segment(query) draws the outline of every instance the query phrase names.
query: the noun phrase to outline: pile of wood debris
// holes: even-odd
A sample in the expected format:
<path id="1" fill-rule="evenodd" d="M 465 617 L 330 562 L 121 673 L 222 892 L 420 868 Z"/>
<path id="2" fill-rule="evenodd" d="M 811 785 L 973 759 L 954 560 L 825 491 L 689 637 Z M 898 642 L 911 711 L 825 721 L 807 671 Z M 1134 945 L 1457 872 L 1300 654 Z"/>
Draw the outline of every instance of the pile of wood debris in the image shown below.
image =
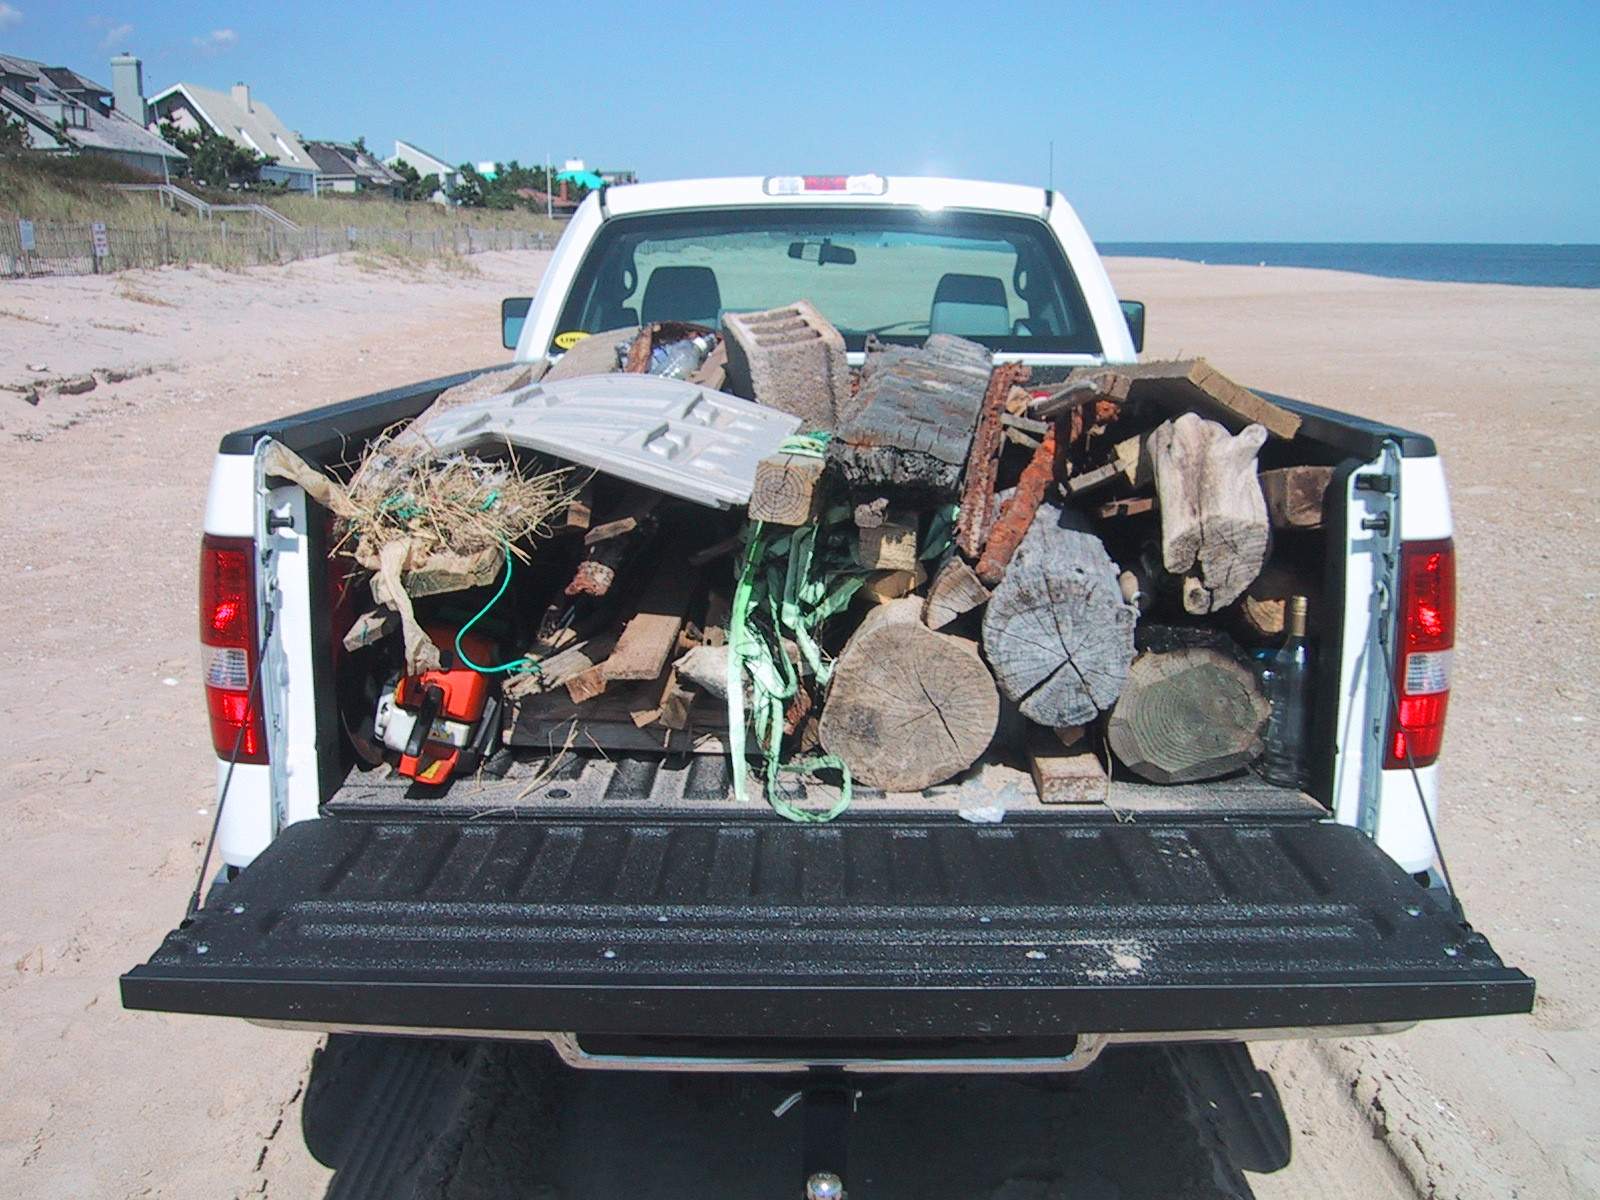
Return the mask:
<path id="1" fill-rule="evenodd" d="M 1044 803 L 1099 800 L 1116 765 L 1150 783 L 1194 782 L 1240 771 L 1260 754 L 1268 707 L 1248 649 L 1281 641 L 1289 597 L 1310 594 L 1316 555 L 1296 546 L 1302 531 L 1320 529 L 1331 467 L 1293 462 L 1298 416 L 1232 383 L 1201 360 L 1073 370 L 1041 387 L 1023 364 L 995 364 L 982 345 L 940 334 L 918 346 L 869 344 L 864 367 L 852 376 L 840 335 L 807 303 L 765 313 L 729 315 L 720 331 L 673 324 L 588 337 L 542 376 L 546 385 L 595 373 L 647 373 L 664 365 L 696 384 L 793 414 L 801 429 L 755 466 L 747 504 L 720 511 L 597 469 L 550 518 L 491 621 L 478 625 L 513 662 L 501 677 L 503 742 L 521 753 L 725 753 L 764 759 L 767 796 L 796 819 L 818 815 L 778 799 L 778 772 L 789 769 L 893 792 L 918 791 L 956 777 L 996 752 L 1027 762 Z M 473 605 L 430 596 L 419 618 L 443 649 Z M 380 611 L 345 638 L 349 649 L 380 651 L 386 620 Z"/>

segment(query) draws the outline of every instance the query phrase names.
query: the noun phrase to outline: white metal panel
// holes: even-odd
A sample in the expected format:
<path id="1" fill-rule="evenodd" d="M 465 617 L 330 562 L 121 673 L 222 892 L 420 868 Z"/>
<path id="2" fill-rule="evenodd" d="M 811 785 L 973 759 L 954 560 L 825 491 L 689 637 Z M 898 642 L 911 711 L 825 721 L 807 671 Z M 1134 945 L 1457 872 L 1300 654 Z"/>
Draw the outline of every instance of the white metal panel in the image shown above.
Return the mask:
<path id="1" fill-rule="evenodd" d="M 1115 290 L 1098 252 L 1076 213 L 1058 194 L 1052 201 L 1049 223 L 1063 250 L 1082 291 L 1099 336 L 1103 360 L 1110 363 L 1135 363 L 1137 354 Z"/>
<path id="2" fill-rule="evenodd" d="M 1453 521 L 1447 483 L 1442 458 L 1436 456 L 1403 458 L 1401 466 L 1401 492 L 1404 502 L 1401 508 L 1401 540 L 1406 541 L 1443 539 L 1453 535 Z"/>
<path id="3" fill-rule="evenodd" d="M 801 425 L 798 416 L 679 380 L 649 375 L 614 373 L 542 383 L 463 404 L 434 416 L 420 436 L 441 453 L 508 444 L 550 454 L 702 504 L 723 507 L 747 503 L 757 465 Z"/>
<path id="4" fill-rule="evenodd" d="M 249 455 L 219 454 L 214 457 L 213 469 L 208 486 L 203 525 L 204 532 L 218 536 L 253 537 L 255 532 L 255 475 L 253 458 Z"/>
<path id="5" fill-rule="evenodd" d="M 223 862 L 234 867 L 245 867 L 270 843 L 274 835 L 272 814 L 270 769 L 267 765 L 241 764 L 235 767 L 221 814 L 218 835 L 218 851 Z M 226 762 L 219 759 L 216 764 L 216 794 L 220 799 L 228 767 Z"/>

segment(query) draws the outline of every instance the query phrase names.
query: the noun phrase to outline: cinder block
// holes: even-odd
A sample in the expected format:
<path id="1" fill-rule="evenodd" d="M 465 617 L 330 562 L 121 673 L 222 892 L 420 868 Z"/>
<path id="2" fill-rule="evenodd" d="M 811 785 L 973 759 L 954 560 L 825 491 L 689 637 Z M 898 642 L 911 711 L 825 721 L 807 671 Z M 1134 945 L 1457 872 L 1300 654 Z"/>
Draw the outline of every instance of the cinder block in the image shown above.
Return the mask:
<path id="1" fill-rule="evenodd" d="M 728 360 L 726 390 L 800 417 L 805 430 L 834 430 L 850 399 L 850 377 L 843 337 L 810 303 L 804 301 L 764 312 L 725 315 L 722 323 Z"/>

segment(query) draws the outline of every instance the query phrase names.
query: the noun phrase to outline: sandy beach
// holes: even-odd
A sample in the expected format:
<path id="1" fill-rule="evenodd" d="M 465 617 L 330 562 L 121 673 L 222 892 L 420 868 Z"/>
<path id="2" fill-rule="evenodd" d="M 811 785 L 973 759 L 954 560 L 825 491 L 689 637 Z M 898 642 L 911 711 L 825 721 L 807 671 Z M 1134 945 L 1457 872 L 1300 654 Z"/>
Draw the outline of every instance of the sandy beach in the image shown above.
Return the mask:
<path id="1" fill-rule="evenodd" d="M 465 273 L 379 273 L 333 258 L 238 273 L 170 270 L 0 283 L 0 649 L 0 713 L 9 752 L 0 888 L 0 1193 L 40 1196 L 320 1196 L 330 1176 L 300 1138 L 300 1100 L 316 1038 L 226 1022 L 121 1011 L 116 981 L 180 916 L 210 819 L 213 762 L 200 699 L 193 602 L 196 551 L 209 462 L 222 432 L 273 416 L 506 358 L 496 327 L 499 297 L 532 292 L 546 255 L 478 254 Z M 1468 917 L 1541 986 L 1533 1016 L 1432 1025 L 1387 1039 L 1276 1046 L 1256 1053 L 1282 1091 L 1295 1139 L 1295 1161 L 1276 1173 L 1196 1183 L 1190 1196 L 1600 1196 L 1600 1131 L 1596 874 L 1595 729 L 1600 543 L 1600 291 L 1421 283 L 1317 271 L 1118 259 L 1109 264 L 1121 294 L 1149 303 L 1147 355 L 1203 354 L 1240 382 L 1423 430 L 1437 439 L 1453 486 L 1461 587 L 1457 661 L 1446 746 L 1441 831 Z M 98 372 L 93 391 L 28 399 L 37 383 Z M 1151 1154 L 1151 1144 L 1127 1129 L 1129 1153 Z M 1012 1187 L 1009 1197 L 1057 1195 Z"/>

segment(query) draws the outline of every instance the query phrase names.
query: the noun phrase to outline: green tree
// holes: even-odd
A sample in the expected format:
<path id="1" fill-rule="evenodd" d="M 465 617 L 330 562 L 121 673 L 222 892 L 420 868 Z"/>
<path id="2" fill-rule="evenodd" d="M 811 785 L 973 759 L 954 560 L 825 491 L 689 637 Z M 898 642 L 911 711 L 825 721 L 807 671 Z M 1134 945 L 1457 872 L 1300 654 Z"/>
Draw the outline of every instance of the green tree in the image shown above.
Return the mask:
<path id="1" fill-rule="evenodd" d="M 431 199 L 440 189 L 439 175 L 432 173 L 421 177 L 415 167 L 403 160 L 398 160 L 391 167 L 401 179 L 400 198 L 409 201 L 423 201 Z"/>
<path id="2" fill-rule="evenodd" d="M 161 136 L 187 156 L 186 175 L 209 186 L 259 185 L 261 168 L 276 160 L 241 146 L 209 129 L 185 130 L 168 121 L 161 125 Z"/>
<path id="3" fill-rule="evenodd" d="M 12 154 L 27 150 L 30 146 L 25 124 L 19 120 L 14 120 L 7 114 L 0 114 L 0 154 Z"/>

